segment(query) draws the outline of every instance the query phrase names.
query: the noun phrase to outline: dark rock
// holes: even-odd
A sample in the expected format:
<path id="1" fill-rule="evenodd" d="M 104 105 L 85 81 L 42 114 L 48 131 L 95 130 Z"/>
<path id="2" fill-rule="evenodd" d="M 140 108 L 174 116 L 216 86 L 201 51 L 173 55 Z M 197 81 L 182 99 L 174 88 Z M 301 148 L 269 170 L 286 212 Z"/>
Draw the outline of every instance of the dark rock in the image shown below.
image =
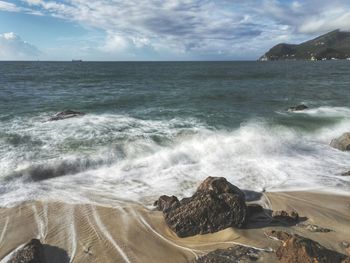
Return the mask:
<path id="1" fill-rule="evenodd" d="M 196 260 L 195 263 L 229 263 L 238 262 L 242 263 L 249 262 L 254 262 L 258 260 L 262 252 L 256 249 L 239 245 L 237 246 L 232 247 L 225 249 L 218 249 L 209 253 L 206 255 Z"/>
<path id="2" fill-rule="evenodd" d="M 265 235 L 270 238 L 272 239 L 285 241 L 286 240 L 292 236 L 289 233 L 281 231 L 277 231 L 273 230 L 271 231 L 269 231 L 265 232 Z"/>
<path id="3" fill-rule="evenodd" d="M 349 151 L 350 149 L 350 133 L 344 133 L 338 138 L 332 140 L 330 144 L 331 147 L 338 149 L 342 151 Z"/>
<path id="4" fill-rule="evenodd" d="M 8 262 L 9 263 L 42 263 L 46 262 L 43 250 L 43 246 L 39 240 L 37 239 L 33 239 L 22 248 L 15 252 Z"/>
<path id="5" fill-rule="evenodd" d="M 303 104 L 299 104 L 301 105 L 294 106 L 289 108 L 288 111 L 301 111 L 309 108 L 305 105 Z"/>
<path id="6" fill-rule="evenodd" d="M 77 111 L 68 110 L 61 112 L 60 112 L 56 114 L 48 120 L 50 121 L 54 121 L 61 120 L 74 117 L 81 116 L 85 115 L 85 113 Z"/>
<path id="7" fill-rule="evenodd" d="M 237 187 L 228 182 L 224 177 L 207 177 L 200 185 L 197 189 L 196 193 L 203 192 L 212 192 L 217 195 L 224 193 L 228 193 L 230 194 L 237 195 L 242 199 L 245 201 L 245 196 L 244 192 Z"/>
<path id="8" fill-rule="evenodd" d="M 172 208 L 179 205 L 180 203 L 176 196 L 168 196 L 164 195 L 162 196 L 153 204 L 158 207 L 156 208 L 160 211 L 164 211 L 170 208 Z"/>
<path id="9" fill-rule="evenodd" d="M 293 211 L 288 212 L 283 210 L 279 210 L 281 211 L 273 211 L 272 214 L 272 218 L 275 220 L 286 223 L 291 224 L 289 223 L 294 223 L 298 222 L 299 218 L 299 216 L 297 212 L 293 210 Z"/>
<path id="10" fill-rule="evenodd" d="M 208 177 L 198 188 L 194 195 L 189 198 L 185 198 L 180 201 L 175 197 L 161 196 L 157 203 L 158 209 L 162 210 L 167 225 L 180 237 L 192 236 L 198 234 L 212 233 L 230 227 L 241 227 L 245 224 L 247 209 L 245 203 L 244 194 L 240 189 L 227 182 L 225 178 Z"/>
<path id="11" fill-rule="evenodd" d="M 292 235 L 283 241 L 281 246 L 277 249 L 276 254 L 281 263 L 292 263 L 296 262 L 301 263 L 333 263 L 343 262 L 347 260 L 347 256 L 342 254 L 335 251 L 330 250 L 324 247 L 317 242 L 307 238 L 297 235 Z"/>
<path id="12" fill-rule="evenodd" d="M 350 171 L 345 172 L 341 173 L 341 176 L 350 176 Z"/>
<path id="13" fill-rule="evenodd" d="M 318 232 L 325 233 L 332 232 L 333 230 L 326 228 L 321 227 L 316 225 L 310 224 L 301 223 L 301 224 L 296 225 L 298 226 L 305 229 L 309 230 L 311 232 Z"/>

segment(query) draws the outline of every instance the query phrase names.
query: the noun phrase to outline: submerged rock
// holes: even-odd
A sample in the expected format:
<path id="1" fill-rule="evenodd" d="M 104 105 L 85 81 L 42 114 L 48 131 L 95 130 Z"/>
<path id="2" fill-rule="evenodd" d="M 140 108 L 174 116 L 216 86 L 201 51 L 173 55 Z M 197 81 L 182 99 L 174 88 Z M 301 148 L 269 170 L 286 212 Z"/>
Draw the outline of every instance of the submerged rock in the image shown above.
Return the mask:
<path id="1" fill-rule="evenodd" d="M 49 119 L 49 121 L 54 121 L 61 120 L 74 117 L 80 116 L 84 116 L 85 114 L 85 113 L 77 111 L 67 110 L 65 111 L 59 112 Z"/>
<path id="2" fill-rule="evenodd" d="M 342 151 L 349 151 L 350 149 L 350 133 L 344 133 L 338 138 L 332 140 L 330 144 L 332 147 L 338 149 Z"/>
<path id="3" fill-rule="evenodd" d="M 209 253 L 206 255 L 197 259 L 194 263 L 227 263 L 238 262 L 243 263 L 254 262 L 258 260 L 262 252 L 256 249 L 239 245 L 237 246 L 232 247 L 225 249 L 218 249 Z"/>
<path id="4" fill-rule="evenodd" d="M 350 262 L 348 257 L 342 254 L 335 251 L 330 250 L 324 247 L 317 242 L 307 238 L 297 235 L 290 235 L 288 238 L 284 239 L 282 245 L 277 249 L 276 254 L 277 258 L 283 263 L 292 263 L 296 262 L 301 263 L 331 263 Z"/>
<path id="5" fill-rule="evenodd" d="M 309 108 L 305 105 L 303 104 L 301 104 L 299 105 L 290 107 L 290 108 L 287 110 L 291 112 L 296 111 L 301 111 Z"/>
<path id="6" fill-rule="evenodd" d="M 341 176 L 350 176 L 350 171 L 345 172 L 341 173 Z"/>
<path id="7" fill-rule="evenodd" d="M 46 262 L 43 250 L 43 246 L 39 240 L 37 239 L 33 239 L 22 248 L 15 252 L 8 262 L 9 263 L 42 263 Z"/>
<path id="8" fill-rule="evenodd" d="M 198 188 L 193 196 L 189 198 L 185 198 L 180 201 L 174 196 L 161 196 L 156 204 L 159 210 L 163 211 L 165 221 L 170 228 L 180 237 L 186 237 L 201 234 L 212 233 L 230 227 L 242 227 L 245 223 L 247 211 L 245 203 L 244 193 L 238 188 L 230 183 L 223 177 L 208 177 Z"/>

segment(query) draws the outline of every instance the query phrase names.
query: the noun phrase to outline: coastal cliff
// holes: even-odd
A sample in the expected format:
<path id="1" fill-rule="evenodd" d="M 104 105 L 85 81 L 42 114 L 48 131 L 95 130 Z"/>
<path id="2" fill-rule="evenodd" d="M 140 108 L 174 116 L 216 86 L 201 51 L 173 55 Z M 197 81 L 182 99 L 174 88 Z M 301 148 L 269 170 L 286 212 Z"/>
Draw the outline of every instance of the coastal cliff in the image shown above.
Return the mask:
<path id="1" fill-rule="evenodd" d="M 260 61 L 285 60 L 320 60 L 343 59 L 350 59 L 350 32 L 343 32 L 339 30 L 335 30 L 311 40 L 305 42 L 300 44 L 291 44 L 281 43 L 273 47 L 258 60 Z"/>

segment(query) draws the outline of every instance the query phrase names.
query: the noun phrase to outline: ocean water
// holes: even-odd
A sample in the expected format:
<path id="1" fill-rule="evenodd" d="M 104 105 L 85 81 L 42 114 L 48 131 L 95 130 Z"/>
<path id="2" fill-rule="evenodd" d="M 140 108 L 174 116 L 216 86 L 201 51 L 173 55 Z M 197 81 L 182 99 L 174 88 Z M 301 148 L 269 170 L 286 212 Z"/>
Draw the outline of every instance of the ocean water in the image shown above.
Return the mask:
<path id="1" fill-rule="evenodd" d="M 26 200 L 41 199 L 112 204 L 117 200 L 132 200 L 148 205 L 163 194 L 187 196 L 193 193 L 199 182 L 208 176 L 223 176 L 238 187 L 255 191 L 308 190 L 349 193 L 350 187 L 350 177 L 339 176 L 343 172 L 350 170 L 350 153 L 338 151 L 329 146 L 330 140 L 350 130 L 350 61 L 323 61 L 319 62 L 145 62 L 101 63 L 85 62 L 81 63 L 65 62 L 0 62 L 0 206 L 7 206 Z M 86 112 L 86 116 L 57 121 L 47 121 L 57 112 L 68 109 Z M 302 112 L 286 112 L 287 107 L 306 103 L 311 108 Z"/>

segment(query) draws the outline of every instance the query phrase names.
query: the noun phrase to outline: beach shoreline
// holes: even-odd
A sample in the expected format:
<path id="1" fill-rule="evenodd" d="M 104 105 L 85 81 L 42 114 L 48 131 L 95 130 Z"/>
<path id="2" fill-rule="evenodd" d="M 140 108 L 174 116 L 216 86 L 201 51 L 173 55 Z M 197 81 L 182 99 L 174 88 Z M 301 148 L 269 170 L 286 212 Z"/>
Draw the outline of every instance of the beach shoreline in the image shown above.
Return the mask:
<path id="1" fill-rule="evenodd" d="M 350 236 L 350 200 L 348 196 L 305 191 L 301 192 L 279 192 L 263 193 L 262 198 L 248 203 L 259 203 L 266 211 L 273 210 L 297 210 L 303 222 L 294 226 L 271 225 L 261 218 L 252 218 L 243 229 L 229 228 L 212 234 L 198 235 L 186 238 L 180 238 L 167 227 L 161 212 L 149 209 L 137 203 L 121 202 L 112 207 L 94 205 L 90 204 L 71 204 L 49 201 L 28 201 L 14 207 L 0 209 L 0 262 L 5 262 L 14 250 L 34 238 L 39 239 L 44 245 L 45 256 L 50 258 L 50 262 L 169 262 L 192 262 L 197 258 L 219 248 L 225 248 L 237 245 L 242 245 L 252 247 L 266 251 L 273 251 L 279 246 L 281 242 L 266 237 L 266 231 L 273 230 L 281 230 L 289 233 L 298 234 L 316 241 L 329 249 L 348 255 L 349 251 L 340 245 Z M 308 224 L 321 227 L 331 230 L 328 232 L 314 232 L 304 226 Z M 275 254 L 271 253 L 262 260 L 276 261 Z"/>

